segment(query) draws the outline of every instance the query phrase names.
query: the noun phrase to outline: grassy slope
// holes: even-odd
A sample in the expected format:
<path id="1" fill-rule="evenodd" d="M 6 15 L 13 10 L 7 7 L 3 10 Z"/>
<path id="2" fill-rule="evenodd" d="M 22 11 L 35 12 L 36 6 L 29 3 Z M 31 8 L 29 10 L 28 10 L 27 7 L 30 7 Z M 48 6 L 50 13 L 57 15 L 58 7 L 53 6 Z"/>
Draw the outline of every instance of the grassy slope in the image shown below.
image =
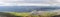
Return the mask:
<path id="1" fill-rule="evenodd" d="M 15 12 L 10 12 L 10 14 L 17 16 L 27 16 L 31 14 L 28 12 L 19 12 L 21 13 Z"/>
<path id="2" fill-rule="evenodd" d="M 18 16 L 29 16 L 31 14 L 28 12 L 10 12 L 11 15 Z M 46 12 L 41 15 L 42 16 L 54 16 L 56 13 L 51 12 L 53 13 Z"/>

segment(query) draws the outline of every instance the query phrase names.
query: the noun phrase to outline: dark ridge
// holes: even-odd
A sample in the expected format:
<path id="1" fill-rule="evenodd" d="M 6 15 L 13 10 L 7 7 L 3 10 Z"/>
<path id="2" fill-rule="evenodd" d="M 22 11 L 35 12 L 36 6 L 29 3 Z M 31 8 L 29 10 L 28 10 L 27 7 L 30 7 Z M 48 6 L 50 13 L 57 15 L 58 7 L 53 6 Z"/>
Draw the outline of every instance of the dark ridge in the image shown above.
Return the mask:
<path id="1" fill-rule="evenodd" d="M 60 15 L 54 15 L 56 16 L 51 16 L 54 17 L 60 17 Z"/>

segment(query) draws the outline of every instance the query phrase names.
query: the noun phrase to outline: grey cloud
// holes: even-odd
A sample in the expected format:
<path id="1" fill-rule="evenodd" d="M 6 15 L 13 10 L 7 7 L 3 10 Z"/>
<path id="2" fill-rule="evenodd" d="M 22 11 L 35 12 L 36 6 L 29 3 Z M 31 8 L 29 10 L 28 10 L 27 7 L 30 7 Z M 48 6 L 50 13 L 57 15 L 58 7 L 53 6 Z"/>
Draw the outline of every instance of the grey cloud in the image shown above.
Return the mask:
<path id="1" fill-rule="evenodd" d="M 20 2 L 31 3 L 46 3 L 50 1 L 48 0 L 25 0 L 23 1 L 17 1 Z"/>

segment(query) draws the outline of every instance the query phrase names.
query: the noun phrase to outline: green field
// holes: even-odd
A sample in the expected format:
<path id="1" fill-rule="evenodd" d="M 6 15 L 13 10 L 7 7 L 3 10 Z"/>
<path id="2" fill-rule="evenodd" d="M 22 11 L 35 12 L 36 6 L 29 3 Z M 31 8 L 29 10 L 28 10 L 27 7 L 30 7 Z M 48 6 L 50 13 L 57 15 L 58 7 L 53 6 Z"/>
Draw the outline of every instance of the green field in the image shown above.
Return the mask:
<path id="1" fill-rule="evenodd" d="M 37 17 L 37 15 L 32 15 L 28 12 L 10 12 L 11 15 L 20 16 L 31 16 L 29 15 Z M 52 12 L 53 13 L 51 13 L 47 12 L 41 15 L 42 16 L 53 16 L 57 14 Z"/>
<path id="2" fill-rule="evenodd" d="M 9 17 L 28 17 L 26 16 L 31 17 L 31 16 L 34 17 L 46 17 L 51 16 L 49 17 L 54 16 L 57 14 L 55 13 L 51 13 L 47 12 L 42 14 L 43 15 L 33 15 L 29 13 L 31 12 L 12 12 L 6 13 L 7 12 L 3 13 L 0 13 L 0 15 L 1 15 Z"/>

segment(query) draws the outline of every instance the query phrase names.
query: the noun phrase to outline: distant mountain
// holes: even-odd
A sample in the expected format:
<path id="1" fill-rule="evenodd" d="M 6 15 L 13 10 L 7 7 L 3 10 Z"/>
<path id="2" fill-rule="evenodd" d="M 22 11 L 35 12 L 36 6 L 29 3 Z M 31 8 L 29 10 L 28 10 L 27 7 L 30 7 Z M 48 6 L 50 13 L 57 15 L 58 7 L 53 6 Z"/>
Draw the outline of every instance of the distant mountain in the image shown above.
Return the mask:
<path id="1" fill-rule="evenodd" d="M 47 10 L 51 10 L 60 9 L 59 7 L 55 8 L 57 7 L 51 7 L 39 6 L 0 6 L 0 11 L 8 11 L 19 12 L 31 12 L 33 10 L 43 10 L 41 11 Z"/>
<path id="2" fill-rule="evenodd" d="M 28 11 L 35 10 L 33 9 L 37 8 L 39 7 L 31 6 L 0 6 L 0 11 L 20 11 L 18 12 Z"/>

